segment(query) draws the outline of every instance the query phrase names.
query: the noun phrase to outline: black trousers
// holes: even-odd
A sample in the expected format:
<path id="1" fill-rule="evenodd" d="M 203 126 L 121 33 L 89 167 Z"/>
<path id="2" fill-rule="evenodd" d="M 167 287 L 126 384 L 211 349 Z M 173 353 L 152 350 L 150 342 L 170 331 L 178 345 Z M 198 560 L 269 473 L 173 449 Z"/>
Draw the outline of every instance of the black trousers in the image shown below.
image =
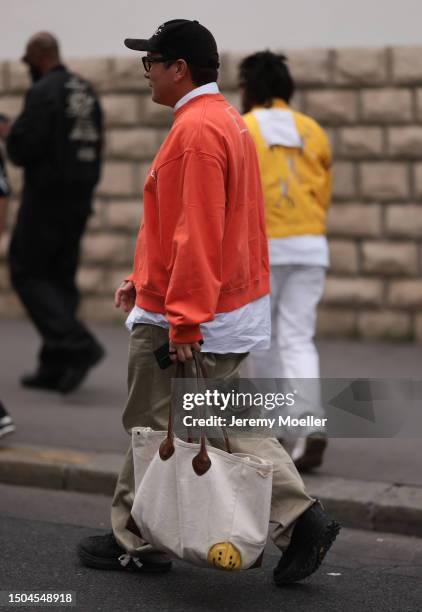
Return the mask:
<path id="1" fill-rule="evenodd" d="M 79 260 L 80 243 L 91 209 L 92 189 L 78 190 L 57 188 L 48 192 L 24 190 L 16 224 L 12 236 L 9 253 L 11 281 L 29 316 L 42 338 L 42 347 L 39 355 L 40 365 L 57 369 L 88 358 L 98 344 L 94 337 L 76 316 L 79 300 L 79 294 L 75 281 Z"/>

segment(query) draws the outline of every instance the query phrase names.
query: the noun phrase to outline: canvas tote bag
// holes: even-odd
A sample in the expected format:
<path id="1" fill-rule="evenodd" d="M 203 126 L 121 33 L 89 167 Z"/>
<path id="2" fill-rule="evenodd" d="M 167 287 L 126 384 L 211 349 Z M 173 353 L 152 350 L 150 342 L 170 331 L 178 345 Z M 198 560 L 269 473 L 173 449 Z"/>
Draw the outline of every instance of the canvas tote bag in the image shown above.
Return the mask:
<path id="1" fill-rule="evenodd" d="M 226 435 L 226 451 L 207 446 L 203 432 L 199 443 L 185 442 L 174 435 L 172 413 L 170 408 L 167 432 L 141 427 L 132 429 L 132 439 L 135 479 L 135 497 L 131 515 L 143 538 L 157 550 L 199 566 L 230 570 L 246 569 L 259 566 L 267 537 L 270 515 L 273 463 L 252 455 L 230 452 L 230 444 Z M 195 358 L 197 374 L 207 375 L 202 364 Z M 181 374 L 184 365 L 179 364 L 177 374 Z"/>

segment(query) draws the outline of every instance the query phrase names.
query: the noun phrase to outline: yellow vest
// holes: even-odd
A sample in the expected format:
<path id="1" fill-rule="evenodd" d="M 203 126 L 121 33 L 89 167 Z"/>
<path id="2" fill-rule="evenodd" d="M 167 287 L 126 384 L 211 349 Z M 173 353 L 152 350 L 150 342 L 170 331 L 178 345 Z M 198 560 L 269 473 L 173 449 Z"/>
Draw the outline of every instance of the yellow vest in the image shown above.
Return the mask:
<path id="1" fill-rule="evenodd" d="M 331 195 L 331 152 L 328 139 L 323 129 L 311 118 L 301 113 L 291 110 L 285 102 L 279 99 L 273 99 L 271 108 L 284 108 L 292 113 L 295 126 L 301 141 L 301 146 L 268 145 L 261 132 L 259 123 L 254 111 L 261 107 L 255 107 L 243 116 L 257 149 L 264 195 L 266 223 L 268 238 L 277 238 L 308 234 L 326 234 L 326 214 Z"/>

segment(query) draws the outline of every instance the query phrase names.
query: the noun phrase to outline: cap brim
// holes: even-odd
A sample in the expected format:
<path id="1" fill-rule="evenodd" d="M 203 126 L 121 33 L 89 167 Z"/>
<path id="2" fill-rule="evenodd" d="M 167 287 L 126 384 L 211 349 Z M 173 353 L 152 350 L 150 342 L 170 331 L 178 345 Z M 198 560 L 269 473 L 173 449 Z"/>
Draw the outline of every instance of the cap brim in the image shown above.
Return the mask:
<path id="1" fill-rule="evenodd" d="M 124 42 L 125 46 L 130 49 L 137 51 L 149 51 L 150 49 L 150 41 L 147 39 L 136 39 L 128 38 L 124 40 Z"/>

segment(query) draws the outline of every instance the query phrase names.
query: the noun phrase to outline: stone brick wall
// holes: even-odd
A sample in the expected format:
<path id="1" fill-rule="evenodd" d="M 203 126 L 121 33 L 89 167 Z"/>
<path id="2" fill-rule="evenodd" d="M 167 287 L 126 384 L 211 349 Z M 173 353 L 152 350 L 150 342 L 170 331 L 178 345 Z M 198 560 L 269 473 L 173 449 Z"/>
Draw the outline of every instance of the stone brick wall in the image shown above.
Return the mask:
<path id="1" fill-rule="evenodd" d="M 292 71 L 298 86 L 293 106 L 313 116 L 327 129 L 335 153 L 333 202 L 328 221 L 331 256 L 331 267 L 319 313 L 318 326 L 320 335 L 391 339 L 422 339 L 422 47 L 398 47 L 381 49 L 353 49 L 292 51 L 288 54 Z M 95 202 L 95 211 L 84 240 L 79 282 L 83 295 L 82 312 L 90 320 L 122 320 L 112 303 L 113 291 L 130 268 L 136 233 L 142 211 L 140 193 L 145 172 L 171 121 L 171 111 L 152 103 L 143 79 L 139 58 L 120 58 L 71 60 L 68 65 L 93 82 L 101 96 L 107 127 L 106 159 Z M 25 69 L 17 62 L 2 62 L 0 66 L 0 111 L 15 117 L 21 106 L 23 92 L 28 84 Z M 238 106 L 239 100 L 236 90 L 236 68 L 241 55 L 225 54 L 222 59 L 220 86 L 234 105 Z M 0 317 L 18 316 L 22 310 L 10 290 L 4 257 L 0 261 Z M 9 166 L 14 191 L 8 227 L 13 223 L 21 181 L 20 170 Z M 0 244 L 0 258 L 8 241 L 7 231 Z"/>

